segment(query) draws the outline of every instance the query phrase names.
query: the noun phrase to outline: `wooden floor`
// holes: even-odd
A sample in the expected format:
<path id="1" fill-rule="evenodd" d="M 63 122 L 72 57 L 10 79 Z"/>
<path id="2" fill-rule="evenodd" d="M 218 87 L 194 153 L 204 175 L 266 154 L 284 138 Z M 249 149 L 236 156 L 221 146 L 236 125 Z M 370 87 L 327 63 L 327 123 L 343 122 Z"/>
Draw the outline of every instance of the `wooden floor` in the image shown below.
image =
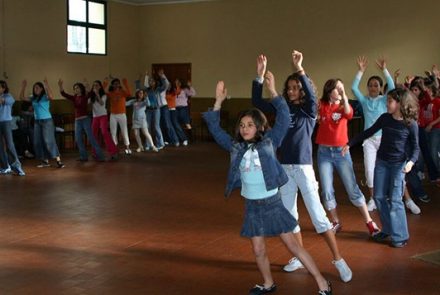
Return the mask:
<path id="1" fill-rule="evenodd" d="M 187 147 L 167 148 L 159 153 L 134 154 L 117 162 L 101 163 L 90 162 L 84 163 L 76 162 L 77 153 L 64 154 L 65 169 L 35 168 L 37 161 L 29 160 L 23 164 L 27 174 L 24 178 L 10 175 L 0 177 L 0 294 L 247 294 L 248 289 L 261 281 L 251 250 L 249 241 L 239 236 L 242 218 L 243 202 L 236 192 L 231 199 L 225 200 L 223 194 L 229 157 L 212 142 L 199 142 Z M 350 205 L 339 181 L 336 188 L 343 230 L 337 237 L 342 254 L 352 268 L 354 275 L 352 282 L 347 284 L 340 281 L 331 261 L 331 254 L 320 236 L 316 235 L 301 201 L 300 214 L 306 248 L 317 262 L 324 275 L 333 282 L 334 294 L 440 294 L 440 266 L 413 259 L 414 255 L 440 249 L 440 202 L 439 189 L 427 183 L 426 187 L 433 200 L 428 204 L 421 204 L 422 216 L 408 215 L 411 239 L 407 247 L 398 249 L 376 244 L 369 240 L 366 229 L 356 209 Z M 317 286 L 305 270 L 287 274 L 280 269 L 291 257 L 277 237 L 267 240 L 274 278 L 280 289 L 276 294 L 316 294 Z M 362 155 L 355 151 L 354 158 L 358 180 L 362 175 Z M 372 215 L 378 220 L 376 212 Z"/>

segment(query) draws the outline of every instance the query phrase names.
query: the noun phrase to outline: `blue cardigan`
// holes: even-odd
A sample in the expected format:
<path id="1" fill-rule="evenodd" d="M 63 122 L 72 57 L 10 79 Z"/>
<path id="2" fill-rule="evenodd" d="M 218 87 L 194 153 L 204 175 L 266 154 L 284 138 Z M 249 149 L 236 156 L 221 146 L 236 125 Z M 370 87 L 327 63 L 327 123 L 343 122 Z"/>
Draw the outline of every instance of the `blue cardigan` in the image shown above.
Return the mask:
<path id="1" fill-rule="evenodd" d="M 284 170 L 276 158 L 276 150 L 280 145 L 287 131 L 289 122 L 289 113 L 287 105 L 283 97 L 279 96 L 272 100 L 272 104 L 275 108 L 277 112 L 275 123 L 272 129 L 266 131 L 261 141 L 257 142 L 255 146 L 259 155 L 266 187 L 268 191 L 279 187 L 287 183 L 288 178 Z M 244 155 L 248 148 L 247 142 L 237 142 L 226 132 L 220 126 L 220 111 L 209 111 L 202 114 L 207 124 L 209 130 L 218 144 L 223 148 L 230 153 L 231 158 L 227 181 L 225 196 L 228 197 L 234 189 L 241 187 L 241 182 L 239 165 Z"/>

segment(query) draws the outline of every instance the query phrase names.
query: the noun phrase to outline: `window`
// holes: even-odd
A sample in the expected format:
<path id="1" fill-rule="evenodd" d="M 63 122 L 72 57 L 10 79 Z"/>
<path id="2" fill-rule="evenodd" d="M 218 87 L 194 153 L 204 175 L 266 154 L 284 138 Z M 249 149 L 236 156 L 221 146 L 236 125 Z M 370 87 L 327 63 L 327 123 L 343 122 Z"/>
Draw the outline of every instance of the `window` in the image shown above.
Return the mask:
<path id="1" fill-rule="evenodd" d="M 67 26 L 67 52 L 70 53 L 96 54 L 101 55 L 106 55 L 107 47 L 107 34 L 106 11 L 106 2 L 98 0 L 67 0 L 67 13 L 68 17 Z"/>

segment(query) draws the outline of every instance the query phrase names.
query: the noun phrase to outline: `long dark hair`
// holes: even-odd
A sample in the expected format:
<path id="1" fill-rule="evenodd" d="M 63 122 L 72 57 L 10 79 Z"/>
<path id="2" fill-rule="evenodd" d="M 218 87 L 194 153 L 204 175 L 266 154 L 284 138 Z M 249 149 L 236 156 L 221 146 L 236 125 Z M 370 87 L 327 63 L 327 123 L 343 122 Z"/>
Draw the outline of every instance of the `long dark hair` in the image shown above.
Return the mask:
<path id="1" fill-rule="evenodd" d="M 77 86 L 79 87 L 81 92 L 81 96 L 85 96 L 86 92 L 86 90 L 84 84 L 83 84 L 79 82 L 78 82 L 74 84 L 73 87 Z"/>
<path id="2" fill-rule="evenodd" d="M 381 91 L 380 90 L 379 95 L 383 95 L 382 89 L 383 87 L 383 79 L 380 77 L 376 75 L 374 75 L 370 77 L 369 78 L 367 82 L 367 85 L 369 85 L 372 80 L 377 80 L 379 83 Z"/>
<path id="3" fill-rule="evenodd" d="M 256 108 L 254 108 L 247 110 L 240 113 L 236 124 L 235 131 L 235 140 L 238 142 L 243 142 L 245 141 L 242 137 L 240 133 L 240 125 L 242 118 L 247 116 L 251 117 L 256 127 L 257 131 L 253 140 L 253 142 L 257 142 L 261 140 L 262 139 L 264 135 L 266 130 L 269 128 L 268 121 L 266 117 L 260 110 Z"/>
<path id="4" fill-rule="evenodd" d="M 105 92 L 103 88 L 102 82 L 100 80 L 96 80 L 92 83 L 95 84 L 95 83 L 98 84 L 100 86 L 99 93 L 98 91 L 99 97 L 101 97 L 105 95 Z M 97 97 L 95 93 L 92 88 L 91 92 L 91 102 L 94 103 L 97 99 Z"/>
<path id="5" fill-rule="evenodd" d="M 419 107 L 418 101 L 415 95 L 411 91 L 404 88 L 398 87 L 388 92 L 388 97 L 394 100 L 400 104 L 400 111 L 402 115 L 405 124 L 410 125 L 412 121 L 417 121 L 418 117 Z"/>
<path id="6" fill-rule="evenodd" d="M 287 103 L 291 103 L 288 97 L 288 83 L 291 81 L 296 81 L 300 87 L 300 103 L 304 103 L 305 92 L 304 92 L 302 84 L 299 78 L 301 76 L 297 73 L 293 73 L 287 77 L 284 83 L 284 87 L 283 90 L 282 95 L 285 99 Z M 314 83 L 312 79 L 307 75 L 306 76 L 307 80 L 308 79 L 314 93 L 317 93 L 316 88 Z"/>
<path id="7" fill-rule="evenodd" d="M 112 80 L 109 87 L 109 92 L 111 92 L 115 90 L 116 90 L 113 85 L 114 85 L 115 82 L 119 82 L 120 84 L 120 79 L 116 78 Z"/>
<path id="8" fill-rule="evenodd" d="M 34 84 L 32 90 L 33 94 L 33 98 L 36 99 L 36 100 L 38 103 L 45 94 L 46 96 L 46 91 L 43 83 L 41 82 L 37 82 L 35 83 Z M 35 86 L 38 86 L 43 89 L 42 90 L 40 94 L 38 96 L 34 91 Z"/>
<path id="9" fill-rule="evenodd" d="M 9 93 L 9 89 L 6 81 L 2 80 L 0 80 L 0 85 L 3 89 L 4 87 L 4 91 L 5 95 L 7 93 Z"/>

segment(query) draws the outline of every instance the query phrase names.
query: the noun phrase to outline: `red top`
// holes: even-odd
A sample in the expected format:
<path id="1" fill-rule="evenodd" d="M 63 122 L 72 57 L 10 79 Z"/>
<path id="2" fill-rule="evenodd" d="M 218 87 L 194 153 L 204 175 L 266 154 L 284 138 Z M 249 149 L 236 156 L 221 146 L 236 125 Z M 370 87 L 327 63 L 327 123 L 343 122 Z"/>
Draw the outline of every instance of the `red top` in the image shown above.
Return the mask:
<path id="1" fill-rule="evenodd" d="M 86 117 L 88 114 L 88 99 L 89 95 L 84 96 L 78 95 L 73 96 L 73 95 L 68 94 L 62 90 L 61 95 L 67 99 L 73 102 L 74 106 L 74 115 L 76 119 L 79 118 Z"/>
<path id="2" fill-rule="evenodd" d="M 176 93 L 174 92 L 170 92 L 166 94 L 166 98 L 167 104 L 169 109 L 175 109 L 176 107 Z"/>
<path id="3" fill-rule="evenodd" d="M 332 104 L 325 102 L 321 102 L 319 108 L 319 125 L 317 133 L 316 142 L 317 144 L 336 147 L 340 147 L 346 145 L 348 142 L 348 133 L 347 122 L 352 119 L 353 115 L 353 110 L 351 106 L 349 114 L 345 114 L 344 110 L 344 106 L 340 104 Z"/>
<path id="4" fill-rule="evenodd" d="M 425 94 L 425 96 L 419 103 L 420 107 L 419 112 L 419 126 L 424 128 L 439 117 L 440 107 L 440 97 L 432 98 L 427 94 Z M 440 128 L 440 123 L 438 123 L 433 126 L 433 128 Z"/>

